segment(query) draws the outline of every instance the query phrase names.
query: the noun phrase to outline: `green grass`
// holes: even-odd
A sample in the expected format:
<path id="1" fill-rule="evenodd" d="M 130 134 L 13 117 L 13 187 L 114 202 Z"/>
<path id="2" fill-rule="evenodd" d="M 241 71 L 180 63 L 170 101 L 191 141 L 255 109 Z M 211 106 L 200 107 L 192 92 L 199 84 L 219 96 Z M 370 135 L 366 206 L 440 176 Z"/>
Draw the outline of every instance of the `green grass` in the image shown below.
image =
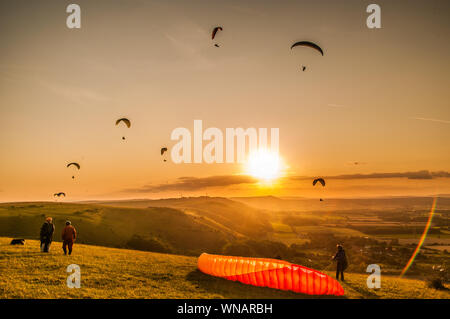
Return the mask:
<path id="1" fill-rule="evenodd" d="M 63 256 L 59 241 L 53 243 L 49 254 L 39 253 L 39 242 L 27 239 L 25 246 L 9 246 L 10 238 L 0 238 L 0 298 L 189 298 L 312 298 L 310 296 L 267 288 L 254 287 L 206 275 L 197 270 L 197 258 L 184 256 L 75 244 L 73 256 Z M 450 298 L 448 290 L 441 291 L 427 288 L 425 282 L 413 279 L 402 279 L 383 275 L 381 289 L 373 290 L 366 287 L 367 274 L 346 274 L 346 281 L 343 285 L 346 292 L 345 298 Z M 81 267 L 81 289 L 69 289 L 66 285 L 66 267 L 73 262 Z M 323 298 L 318 295 L 313 298 Z"/>
<path id="2" fill-rule="evenodd" d="M 283 223 L 279 222 L 272 222 L 271 224 L 274 231 L 274 232 L 283 233 L 292 233 L 292 228 L 289 226 Z"/>
<path id="3" fill-rule="evenodd" d="M 362 237 L 367 236 L 367 235 L 359 231 L 353 229 L 342 227 L 336 227 L 322 226 L 318 225 L 320 226 L 296 226 L 295 228 L 296 232 L 300 234 L 301 233 L 305 234 L 310 233 L 314 234 L 315 233 L 331 233 L 335 235 L 336 236 L 351 236 Z"/>

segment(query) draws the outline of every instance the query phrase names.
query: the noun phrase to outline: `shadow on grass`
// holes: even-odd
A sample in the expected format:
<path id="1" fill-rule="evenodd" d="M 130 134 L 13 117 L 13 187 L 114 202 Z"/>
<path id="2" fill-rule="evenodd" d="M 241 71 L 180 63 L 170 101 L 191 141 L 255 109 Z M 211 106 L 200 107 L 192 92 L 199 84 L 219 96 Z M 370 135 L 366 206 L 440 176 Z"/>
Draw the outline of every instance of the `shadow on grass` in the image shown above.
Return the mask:
<path id="1" fill-rule="evenodd" d="M 320 299 L 346 299 L 346 297 L 312 295 L 302 294 L 270 288 L 253 286 L 244 284 L 237 281 L 232 281 L 217 277 L 207 275 L 198 270 L 188 273 L 186 279 L 195 285 L 196 289 L 202 290 L 211 294 L 213 298 L 234 298 L 241 299 L 239 298 L 260 299 Z"/>

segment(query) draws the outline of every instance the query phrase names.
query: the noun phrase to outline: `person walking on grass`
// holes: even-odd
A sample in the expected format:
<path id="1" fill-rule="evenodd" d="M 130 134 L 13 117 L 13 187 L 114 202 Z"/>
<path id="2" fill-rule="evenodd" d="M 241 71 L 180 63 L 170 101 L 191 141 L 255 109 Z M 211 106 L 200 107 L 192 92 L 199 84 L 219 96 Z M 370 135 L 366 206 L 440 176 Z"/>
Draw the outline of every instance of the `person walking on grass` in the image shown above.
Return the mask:
<path id="1" fill-rule="evenodd" d="M 76 239 L 76 229 L 72 226 L 70 221 L 68 220 L 67 219 L 66 224 L 66 225 L 62 232 L 63 247 L 62 245 L 62 247 L 65 255 L 67 255 L 67 247 L 68 249 L 68 254 L 71 255 L 72 251 L 73 244 Z"/>
<path id="2" fill-rule="evenodd" d="M 343 245 L 338 244 L 337 246 L 337 250 L 336 254 L 331 258 L 336 261 L 337 261 L 336 278 L 336 280 L 339 280 L 339 274 L 341 278 L 341 281 L 344 281 L 344 272 L 348 265 L 347 257 L 346 256 L 345 251 L 342 246 Z"/>
<path id="3" fill-rule="evenodd" d="M 40 232 L 40 237 L 41 247 L 40 245 L 41 252 L 44 252 L 48 253 L 49 251 L 55 229 L 55 227 L 52 221 L 52 217 L 47 217 L 46 220 L 42 226 Z"/>

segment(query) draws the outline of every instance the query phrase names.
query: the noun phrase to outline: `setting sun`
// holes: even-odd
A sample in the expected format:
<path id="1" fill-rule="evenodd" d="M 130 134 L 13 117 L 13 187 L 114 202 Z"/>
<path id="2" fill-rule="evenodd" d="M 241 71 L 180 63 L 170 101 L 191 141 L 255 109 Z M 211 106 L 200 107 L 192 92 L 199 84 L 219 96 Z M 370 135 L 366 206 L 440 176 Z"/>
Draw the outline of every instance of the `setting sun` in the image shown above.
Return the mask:
<path id="1" fill-rule="evenodd" d="M 265 181 L 271 181 L 279 177 L 281 173 L 281 161 L 279 155 L 273 152 L 263 149 L 254 152 L 249 155 L 246 165 L 246 172 L 250 175 L 258 179 Z"/>

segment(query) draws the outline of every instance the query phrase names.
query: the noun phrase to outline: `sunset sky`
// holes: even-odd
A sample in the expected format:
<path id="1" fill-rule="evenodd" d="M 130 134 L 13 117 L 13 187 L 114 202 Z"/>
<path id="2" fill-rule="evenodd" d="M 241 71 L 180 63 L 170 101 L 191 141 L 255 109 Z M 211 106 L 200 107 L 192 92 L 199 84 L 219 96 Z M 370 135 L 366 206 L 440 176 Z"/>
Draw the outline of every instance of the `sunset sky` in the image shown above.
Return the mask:
<path id="1" fill-rule="evenodd" d="M 175 196 L 242 196 L 265 195 L 319 197 L 349 197 L 450 194 L 450 185 L 450 37 L 450 1 L 380 1 L 382 29 L 369 29 L 366 25 L 366 6 L 374 1 L 265 1 L 261 0 L 149 1 L 128 0 L 88 1 L 28 1 L 6 0 L 0 2 L 0 147 L 0 201 L 53 200 L 53 192 L 67 192 L 67 200 L 170 197 Z M 202 120 L 204 128 L 279 128 L 280 154 L 284 163 L 280 178 L 266 183 L 246 174 L 242 164 L 176 164 L 160 156 L 160 147 L 171 148 L 176 142 L 170 140 L 171 131 L 180 126 L 193 130 L 194 120 Z M 66 8 L 72 2 L 81 6 L 81 29 L 68 29 Z M 313 41 L 324 49 L 324 57 L 309 49 L 289 50 L 292 43 L 301 40 Z M 312 177 L 327 177 L 327 187 L 311 187 Z M 216 48 L 211 40 L 211 30 L 220 25 L 224 29 L 216 36 L 221 48 Z M 114 123 L 119 117 L 128 117 L 132 123 L 131 129 Z M 82 169 L 65 168 L 68 162 L 79 162 Z M 305 63 L 308 70 L 300 71 Z"/>

